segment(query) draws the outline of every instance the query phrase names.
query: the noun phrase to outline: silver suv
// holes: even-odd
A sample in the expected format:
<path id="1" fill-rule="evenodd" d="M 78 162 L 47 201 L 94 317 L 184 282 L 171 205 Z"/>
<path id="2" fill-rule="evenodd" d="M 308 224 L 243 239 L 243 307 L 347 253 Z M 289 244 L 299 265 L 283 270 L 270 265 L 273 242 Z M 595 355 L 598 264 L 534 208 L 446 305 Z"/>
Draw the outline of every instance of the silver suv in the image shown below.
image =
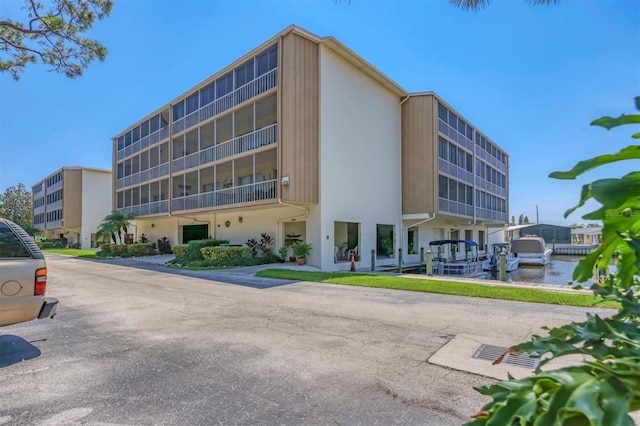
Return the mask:
<path id="1" fill-rule="evenodd" d="M 44 298 L 47 280 L 47 270 L 44 256 L 34 241 L 21 227 L 6 219 L 0 218 L 0 327 L 23 322 L 55 316 L 59 300 L 52 298 Z"/>

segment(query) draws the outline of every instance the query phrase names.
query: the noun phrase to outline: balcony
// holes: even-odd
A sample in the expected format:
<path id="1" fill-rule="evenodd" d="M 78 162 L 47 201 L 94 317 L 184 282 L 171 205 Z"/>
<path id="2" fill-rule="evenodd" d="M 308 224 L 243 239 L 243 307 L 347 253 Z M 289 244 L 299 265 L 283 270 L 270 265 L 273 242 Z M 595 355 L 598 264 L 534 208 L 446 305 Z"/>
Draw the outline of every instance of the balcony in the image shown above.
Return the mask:
<path id="1" fill-rule="evenodd" d="M 463 216 L 473 217 L 474 207 L 470 205 L 449 200 L 443 198 L 439 198 L 439 212 L 450 213 Z"/>
<path id="2" fill-rule="evenodd" d="M 234 107 L 239 104 L 273 88 L 277 86 L 277 73 L 278 69 L 275 68 L 264 74 L 211 103 L 210 103 L 174 122 L 172 128 L 172 134 L 178 133 Z"/>
<path id="3" fill-rule="evenodd" d="M 169 174 L 169 162 L 150 168 L 123 178 L 118 179 L 116 183 L 116 188 L 119 189 L 145 182 L 164 176 Z"/>
<path id="4" fill-rule="evenodd" d="M 484 190 L 497 195 L 503 198 L 506 198 L 506 189 L 500 187 L 482 178 L 478 177 L 476 181 L 476 188 L 480 188 Z"/>
<path id="5" fill-rule="evenodd" d="M 63 186 L 63 181 L 61 180 L 59 181 L 48 187 L 47 186 L 46 192 L 47 194 L 51 194 L 53 192 L 62 188 Z"/>
<path id="6" fill-rule="evenodd" d="M 506 173 L 506 165 L 491 155 L 480 147 L 476 146 L 475 149 L 475 155 L 480 158 L 481 158 L 486 162 L 491 165 L 502 173 Z"/>
<path id="7" fill-rule="evenodd" d="M 209 163 L 264 146 L 268 146 L 277 142 L 277 123 L 253 132 L 210 147 L 198 152 L 173 160 L 173 173 L 178 172 L 190 168 Z"/>
<path id="8" fill-rule="evenodd" d="M 55 221 L 49 221 L 45 223 L 46 230 L 47 229 L 63 228 L 62 227 L 62 220 L 59 220 Z"/>
<path id="9" fill-rule="evenodd" d="M 451 176 L 462 180 L 472 185 L 473 185 L 474 181 L 474 177 L 472 173 L 439 157 L 438 170 Z"/>
<path id="10" fill-rule="evenodd" d="M 163 200 L 155 202 L 134 206 L 127 207 L 118 209 L 118 211 L 124 214 L 132 214 L 136 217 L 160 214 L 164 213 L 168 213 L 168 200 Z"/>
<path id="11" fill-rule="evenodd" d="M 499 212 L 481 208 L 476 208 L 476 217 L 479 219 L 483 219 L 502 223 L 506 223 L 507 221 L 506 213 Z"/>
<path id="12" fill-rule="evenodd" d="M 159 130 L 144 137 L 132 144 L 122 149 L 117 152 L 117 160 L 121 160 L 138 152 L 145 148 L 165 139 L 169 137 L 169 131 L 168 127 L 164 127 Z"/>
<path id="13" fill-rule="evenodd" d="M 199 194 L 178 198 L 172 199 L 172 211 L 179 211 L 223 206 L 248 202 L 276 199 L 277 179 L 256 183 Z"/>

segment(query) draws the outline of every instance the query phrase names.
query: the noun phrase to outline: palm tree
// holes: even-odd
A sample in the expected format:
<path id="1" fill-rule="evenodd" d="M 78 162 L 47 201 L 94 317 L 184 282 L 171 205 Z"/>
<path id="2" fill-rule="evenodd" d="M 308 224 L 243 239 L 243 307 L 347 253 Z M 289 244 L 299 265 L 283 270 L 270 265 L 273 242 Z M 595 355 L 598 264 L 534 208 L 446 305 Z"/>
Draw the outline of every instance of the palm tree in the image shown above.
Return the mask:
<path id="1" fill-rule="evenodd" d="M 117 245 L 116 234 L 121 245 L 123 244 L 122 234 L 127 235 L 130 224 L 129 220 L 131 220 L 135 217 L 132 213 L 124 214 L 118 211 L 113 211 L 105 217 L 98 228 L 97 236 L 110 235 L 114 243 Z"/>
<path id="2" fill-rule="evenodd" d="M 465 10 L 477 11 L 485 7 L 489 4 L 490 0 L 449 0 L 454 6 L 459 7 Z M 557 0 L 525 0 L 528 2 L 535 5 L 544 5 L 553 4 L 557 2 Z"/>

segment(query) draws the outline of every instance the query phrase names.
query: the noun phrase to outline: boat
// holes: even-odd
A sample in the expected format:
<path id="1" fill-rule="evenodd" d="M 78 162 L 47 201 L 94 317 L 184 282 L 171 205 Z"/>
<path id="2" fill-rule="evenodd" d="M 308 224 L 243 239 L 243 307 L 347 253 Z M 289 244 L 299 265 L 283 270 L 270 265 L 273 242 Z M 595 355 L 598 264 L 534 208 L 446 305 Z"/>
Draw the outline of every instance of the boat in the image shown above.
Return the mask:
<path id="1" fill-rule="evenodd" d="M 499 266 L 499 256 L 502 252 L 506 253 L 506 272 L 512 272 L 518 268 L 522 258 L 518 257 L 515 257 L 510 249 L 510 243 L 494 243 L 492 246 L 492 254 L 487 257 L 482 263 L 483 270 L 488 271 L 497 271 Z"/>
<path id="2" fill-rule="evenodd" d="M 542 238 L 534 236 L 525 236 L 511 242 L 511 252 L 518 258 L 520 258 L 520 265 L 537 265 L 542 266 L 547 265 L 550 261 L 553 250 L 550 248 L 546 247 L 545 241 Z"/>
<path id="3" fill-rule="evenodd" d="M 437 240 L 429 243 L 430 249 L 433 254 L 432 267 L 432 273 L 435 275 L 441 275 L 465 277 L 475 277 L 483 275 L 482 267 L 482 263 L 479 259 L 478 246 L 476 242 L 469 240 Z M 464 244 L 464 258 L 459 258 L 460 244 Z"/>

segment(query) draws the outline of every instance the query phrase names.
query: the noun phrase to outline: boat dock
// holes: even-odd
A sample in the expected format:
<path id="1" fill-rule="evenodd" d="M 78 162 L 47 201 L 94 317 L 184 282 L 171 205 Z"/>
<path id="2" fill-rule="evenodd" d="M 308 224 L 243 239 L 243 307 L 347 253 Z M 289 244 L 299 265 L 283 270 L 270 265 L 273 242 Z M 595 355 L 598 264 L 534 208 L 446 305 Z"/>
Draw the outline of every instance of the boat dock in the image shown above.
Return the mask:
<path id="1" fill-rule="evenodd" d="M 569 245 L 553 245 L 553 255 L 584 255 L 588 254 L 597 248 L 597 246 L 591 246 Z"/>

